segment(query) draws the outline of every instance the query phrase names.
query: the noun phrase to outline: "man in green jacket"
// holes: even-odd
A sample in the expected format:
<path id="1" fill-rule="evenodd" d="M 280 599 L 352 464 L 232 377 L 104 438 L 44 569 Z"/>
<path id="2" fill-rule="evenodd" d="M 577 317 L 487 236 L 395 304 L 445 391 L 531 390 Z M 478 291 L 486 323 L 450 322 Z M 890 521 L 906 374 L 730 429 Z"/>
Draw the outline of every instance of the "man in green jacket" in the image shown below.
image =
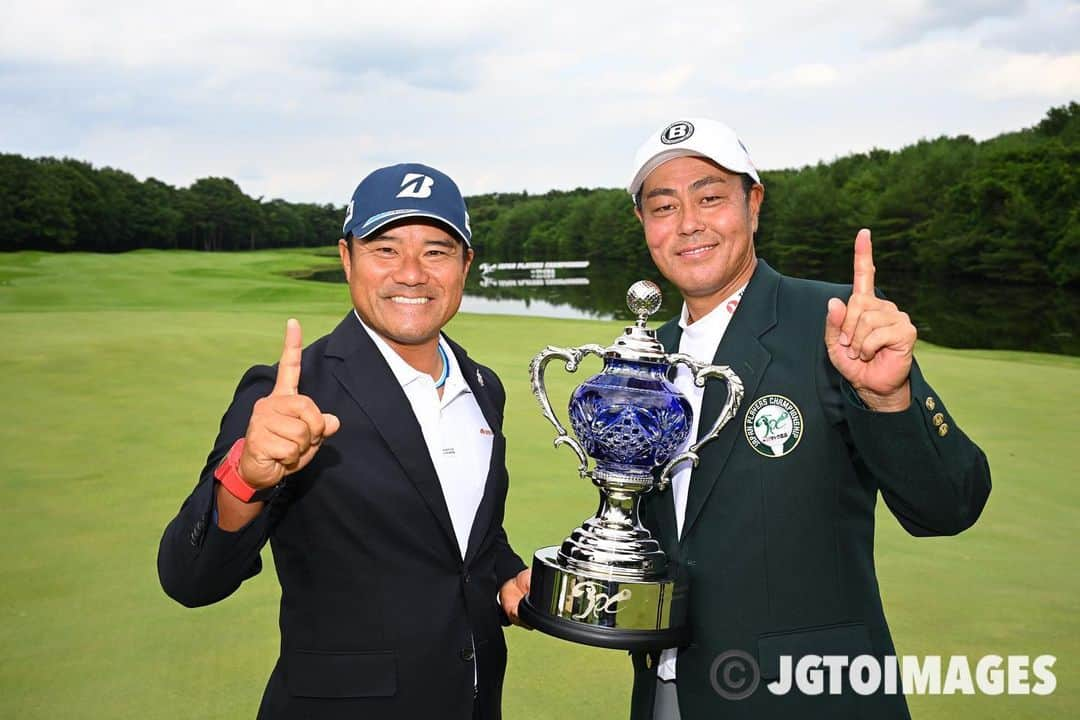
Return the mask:
<path id="1" fill-rule="evenodd" d="M 874 656 L 882 661 L 895 652 L 883 611 L 874 566 L 874 510 L 878 492 L 902 526 L 915 536 L 953 535 L 973 525 L 991 490 L 986 456 L 959 428 L 912 358 L 917 333 L 908 316 L 875 292 L 870 231 L 861 229 L 855 240 L 853 285 L 843 286 L 781 276 L 756 256 L 753 239 L 765 190 L 744 146 L 730 127 L 708 119 L 683 119 L 666 125 L 640 147 L 630 188 L 653 262 L 683 295 L 683 313 L 658 331 L 666 350 L 731 367 L 746 384 L 744 404 L 716 440 L 703 447 L 699 466 L 683 469 L 673 480 L 671 492 L 653 493 L 643 502 L 643 520 L 688 576 L 691 644 L 683 648 L 633 655 L 635 674 L 631 713 L 634 720 L 750 718 L 909 718 L 904 696 L 884 689 L 868 694 L 855 693 L 844 676 L 840 694 L 773 693 L 767 686 L 806 655 Z M 699 390 L 683 367 L 674 381 L 695 409 L 693 438 L 712 426 L 725 399 L 725 385 L 714 381 Z"/>

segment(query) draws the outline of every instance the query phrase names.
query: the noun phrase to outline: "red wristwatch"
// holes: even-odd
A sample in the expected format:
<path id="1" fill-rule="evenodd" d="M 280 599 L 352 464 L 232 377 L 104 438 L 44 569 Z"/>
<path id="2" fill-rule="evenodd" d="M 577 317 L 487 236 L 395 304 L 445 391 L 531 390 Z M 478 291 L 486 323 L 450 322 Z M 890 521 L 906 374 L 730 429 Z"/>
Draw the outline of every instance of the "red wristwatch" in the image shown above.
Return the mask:
<path id="1" fill-rule="evenodd" d="M 229 493 L 243 502 L 250 503 L 264 501 L 273 495 L 279 486 L 277 485 L 268 488 L 256 489 L 243 480 L 239 472 L 239 463 L 246 442 L 245 438 L 240 438 L 232 446 L 228 454 L 214 472 L 214 476 Z"/>

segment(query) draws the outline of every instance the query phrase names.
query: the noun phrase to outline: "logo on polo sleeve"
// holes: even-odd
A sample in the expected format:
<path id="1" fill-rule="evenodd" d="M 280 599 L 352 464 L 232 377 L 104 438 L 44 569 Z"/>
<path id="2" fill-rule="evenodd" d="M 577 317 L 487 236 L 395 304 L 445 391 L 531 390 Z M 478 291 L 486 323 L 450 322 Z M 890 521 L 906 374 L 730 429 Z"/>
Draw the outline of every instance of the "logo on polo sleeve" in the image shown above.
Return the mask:
<path id="1" fill-rule="evenodd" d="M 803 421 L 801 413 L 796 405 L 786 397 L 779 395 L 765 395 L 754 401 L 747 410 L 744 422 L 744 432 L 748 442 L 754 450 L 765 457 L 774 458 L 781 457 L 791 452 L 800 441 L 803 431 Z"/>

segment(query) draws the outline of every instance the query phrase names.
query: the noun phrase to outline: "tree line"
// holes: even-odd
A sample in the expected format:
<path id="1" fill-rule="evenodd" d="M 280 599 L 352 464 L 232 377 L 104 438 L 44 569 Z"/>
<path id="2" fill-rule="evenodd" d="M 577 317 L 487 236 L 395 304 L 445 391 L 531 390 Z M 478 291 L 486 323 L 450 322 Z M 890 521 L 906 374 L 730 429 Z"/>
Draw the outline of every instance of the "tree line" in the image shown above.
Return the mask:
<path id="1" fill-rule="evenodd" d="M 11 250 L 118 252 L 142 248 L 207 250 L 237 250 L 326 245 L 339 237 L 345 207 L 249 198 L 232 179 L 213 177 L 198 179 L 188 188 L 177 188 L 153 178 L 141 182 L 127 172 L 111 168 L 97 168 L 79 160 L 46 158 L 29 159 L 15 154 L 0 154 L 0 249 Z"/>
<path id="2" fill-rule="evenodd" d="M 875 260 L 892 274 L 905 272 L 1021 283 L 1080 285 L 1080 103 L 1051 108 L 1037 126 L 978 142 L 967 136 L 924 140 L 897 151 L 873 150 L 797 169 L 762 172 L 766 193 L 756 240 L 759 254 L 780 270 L 810 277 L 841 276 L 849 264 L 855 230 L 866 225 L 874 231 Z M 122 171 L 71 160 L 0 154 L 0 241 L 2 249 L 74 250 L 111 252 L 142 248 L 230 250 L 329 245 L 339 236 L 344 207 L 250 198 L 229 178 L 202 178 L 187 188 L 176 188 L 152 178 L 142 181 Z M 478 256 L 484 261 L 586 259 L 603 266 L 649 267 L 649 257 L 627 193 L 620 189 L 579 189 L 541 194 L 496 193 L 467 197 Z"/>

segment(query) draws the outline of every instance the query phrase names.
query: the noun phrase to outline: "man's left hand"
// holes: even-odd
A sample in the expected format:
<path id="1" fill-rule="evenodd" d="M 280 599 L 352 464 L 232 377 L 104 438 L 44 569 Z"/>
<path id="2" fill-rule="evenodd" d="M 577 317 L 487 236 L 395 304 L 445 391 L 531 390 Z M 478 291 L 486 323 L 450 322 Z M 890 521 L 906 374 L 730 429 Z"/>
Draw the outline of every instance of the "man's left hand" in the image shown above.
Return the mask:
<path id="1" fill-rule="evenodd" d="M 854 278 L 852 295 L 846 304 L 838 298 L 829 299 L 824 337 L 830 360 L 839 373 L 849 382 L 870 409 L 885 412 L 906 410 L 910 403 L 911 397 L 909 377 L 917 331 L 907 314 L 899 310 L 895 304 L 874 295 L 874 269 L 870 231 L 862 228 L 856 236 L 854 255 Z"/>
<path id="2" fill-rule="evenodd" d="M 499 592 L 499 599 L 505 613 L 513 624 L 530 629 L 519 619 L 518 608 L 520 601 L 529 593 L 531 578 L 531 569 L 527 568 L 520 572 L 513 578 L 504 583 Z"/>

